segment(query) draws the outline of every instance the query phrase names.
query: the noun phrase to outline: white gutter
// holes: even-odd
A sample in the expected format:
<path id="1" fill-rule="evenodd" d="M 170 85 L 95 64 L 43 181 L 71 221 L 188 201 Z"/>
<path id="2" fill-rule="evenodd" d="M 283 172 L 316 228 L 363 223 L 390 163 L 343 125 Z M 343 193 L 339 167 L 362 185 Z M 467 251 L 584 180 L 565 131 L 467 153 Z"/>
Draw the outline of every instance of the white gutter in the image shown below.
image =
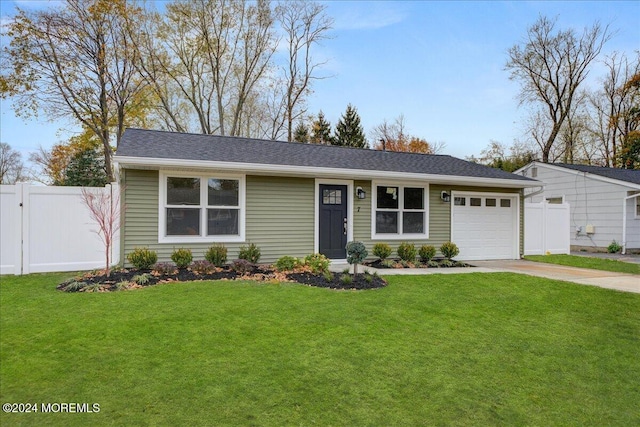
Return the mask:
<path id="1" fill-rule="evenodd" d="M 626 240 L 627 210 L 627 201 L 631 199 L 640 197 L 640 193 L 638 193 L 633 195 L 625 197 L 623 200 L 623 213 L 622 236 L 622 247 L 621 254 L 626 254 Z"/>
<path id="2" fill-rule="evenodd" d="M 427 181 L 437 184 L 455 184 L 475 186 L 498 186 L 508 188 L 522 188 L 537 187 L 541 184 L 536 181 L 526 181 L 476 177 L 453 176 L 444 175 L 368 170 L 332 168 L 263 164 L 192 160 L 155 158 L 147 158 L 120 156 L 114 156 L 114 162 L 125 168 L 139 167 L 150 168 L 184 168 L 195 169 L 200 168 L 247 172 L 254 173 L 263 173 L 273 175 L 284 175 L 318 177 L 325 176 L 358 179 L 383 179 Z"/>

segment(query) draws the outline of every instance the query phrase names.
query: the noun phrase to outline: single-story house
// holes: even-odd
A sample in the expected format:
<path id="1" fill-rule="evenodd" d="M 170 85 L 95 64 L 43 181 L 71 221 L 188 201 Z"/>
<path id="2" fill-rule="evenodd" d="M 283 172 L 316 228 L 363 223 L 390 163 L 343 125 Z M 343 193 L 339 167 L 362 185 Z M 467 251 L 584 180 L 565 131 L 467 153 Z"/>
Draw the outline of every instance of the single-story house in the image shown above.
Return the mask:
<path id="1" fill-rule="evenodd" d="M 614 241 L 632 251 L 640 251 L 640 170 L 633 170 L 594 166 L 567 164 L 534 162 L 514 172 L 543 182 L 545 190 L 530 197 L 533 202 L 566 203 L 570 205 L 571 218 L 570 222 L 571 250 L 604 250 Z"/>
<path id="2" fill-rule="evenodd" d="M 444 155 L 427 155 L 233 137 L 134 129 L 126 129 L 114 158 L 120 170 L 123 210 L 121 248 L 122 259 L 136 247 L 147 247 L 158 252 L 159 260 L 168 260 L 173 249 L 191 248 L 195 258 L 202 259 L 204 251 L 214 243 L 222 243 L 228 248 L 230 260 L 236 257 L 241 246 L 254 242 L 260 249 L 263 262 L 272 262 L 285 255 L 300 257 L 318 252 L 337 260 L 346 259 L 345 246 L 348 241 L 362 241 L 371 253 L 374 243 L 387 242 L 395 250 L 402 241 L 438 246 L 450 240 L 460 247 L 459 259 L 518 259 L 523 252 L 523 189 L 540 185 L 538 181 Z"/>

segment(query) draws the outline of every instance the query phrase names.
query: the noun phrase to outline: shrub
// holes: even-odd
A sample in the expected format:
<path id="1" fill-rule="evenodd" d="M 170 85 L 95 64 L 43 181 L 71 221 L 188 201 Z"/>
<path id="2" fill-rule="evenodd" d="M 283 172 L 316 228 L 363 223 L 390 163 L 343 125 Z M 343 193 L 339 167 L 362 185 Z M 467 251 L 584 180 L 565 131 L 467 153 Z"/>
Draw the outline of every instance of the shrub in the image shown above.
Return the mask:
<path id="1" fill-rule="evenodd" d="M 217 267 L 222 267 L 227 261 L 227 249 L 224 245 L 220 244 L 216 244 L 210 247 L 209 247 L 204 256 L 205 260 Z"/>
<path id="2" fill-rule="evenodd" d="M 243 275 L 247 274 L 253 271 L 254 267 L 255 267 L 254 264 L 249 261 L 245 259 L 239 259 L 237 260 L 236 260 L 232 263 L 231 268 L 237 273 Z"/>
<path id="3" fill-rule="evenodd" d="M 147 273 L 142 273 L 144 274 L 137 275 L 132 278 L 133 282 L 139 285 L 145 285 L 149 283 L 151 276 L 151 275 Z"/>
<path id="4" fill-rule="evenodd" d="M 607 248 L 608 253 L 616 253 L 621 252 L 622 248 L 623 247 L 614 240 L 612 242 Z"/>
<path id="5" fill-rule="evenodd" d="M 179 249 L 172 252 L 171 258 L 175 263 L 178 268 L 185 268 L 190 265 L 193 259 L 192 253 L 190 249 Z"/>
<path id="6" fill-rule="evenodd" d="M 215 272 L 216 268 L 214 264 L 209 261 L 205 260 L 199 260 L 193 262 L 190 267 L 191 271 L 197 274 L 210 274 Z"/>
<path id="7" fill-rule="evenodd" d="M 327 257 L 322 254 L 317 253 L 315 254 L 307 255 L 304 260 L 305 263 L 310 269 L 313 274 L 321 274 L 327 271 L 330 265 L 330 261 Z"/>
<path id="8" fill-rule="evenodd" d="M 325 280 L 326 281 L 330 283 L 333 282 L 334 276 L 334 274 L 328 270 L 323 272 L 323 276 Z"/>
<path id="9" fill-rule="evenodd" d="M 377 257 L 382 261 L 383 261 L 391 255 L 392 251 L 391 246 L 385 243 L 376 243 L 373 248 L 373 254 Z"/>
<path id="10" fill-rule="evenodd" d="M 441 245 L 440 250 L 440 251 L 447 260 L 450 260 L 459 254 L 459 250 L 456 244 L 452 242 L 446 242 Z"/>
<path id="11" fill-rule="evenodd" d="M 69 292 L 77 292 L 84 288 L 87 284 L 87 283 L 80 281 L 73 281 L 69 283 L 64 287 L 64 291 Z"/>
<path id="12" fill-rule="evenodd" d="M 135 248 L 134 251 L 130 252 L 127 256 L 128 261 L 138 269 L 148 269 L 152 266 L 157 262 L 157 253 L 147 248 Z"/>
<path id="13" fill-rule="evenodd" d="M 129 288 L 130 284 L 130 282 L 129 282 L 125 280 L 119 282 L 114 286 L 116 286 L 116 290 L 121 291 L 126 290 Z"/>
<path id="14" fill-rule="evenodd" d="M 300 265 L 300 261 L 297 258 L 289 256 L 283 256 L 276 261 L 275 266 L 278 271 L 291 271 L 296 269 Z"/>
<path id="15" fill-rule="evenodd" d="M 103 286 L 99 283 L 92 283 L 94 284 L 89 284 L 83 288 L 82 289 L 83 292 L 88 292 L 90 293 L 95 292 L 99 292 L 103 290 Z"/>
<path id="16" fill-rule="evenodd" d="M 373 282 L 373 276 L 367 273 L 367 274 L 364 275 L 364 278 L 367 283 L 370 284 Z"/>
<path id="17" fill-rule="evenodd" d="M 435 261 L 431 260 L 427 262 L 428 267 L 434 268 L 438 268 L 439 267 L 439 263 Z"/>
<path id="18" fill-rule="evenodd" d="M 347 256 L 347 260 L 349 263 L 354 265 L 354 274 L 358 274 L 358 270 L 357 266 L 365 260 L 368 255 L 365 245 L 361 242 L 357 241 L 354 241 L 347 243 L 346 248 Z"/>
<path id="19" fill-rule="evenodd" d="M 449 259 L 444 259 L 446 260 L 442 260 L 440 264 L 441 267 L 446 267 L 444 268 L 452 267 L 455 265 L 454 262 Z"/>
<path id="20" fill-rule="evenodd" d="M 253 264 L 258 263 L 261 255 L 260 250 L 253 242 L 248 246 L 241 246 L 239 253 L 239 259 L 246 260 Z"/>
<path id="21" fill-rule="evenodd" d="M 430 245 L 422 245 L 419 251 L 419 255 L 421 262 L 426 263 L 427 263 L 432 259 L 433 259 L 436 253 L 436 248 Z"/>
<path id="22" fill-rule="evenodd" d="M 172 263 L 168 262 L 163 262 L 165 263 L 158 263 L 154 265 L 152 271 L 157 274 L 162 275 L 168 275 L 175 274 L 177 269 L 176 265 Z"/>
<path id="23" fill-rule="evenodd" d="M 395 262 L 395 261 L 386 259 L 388 260 L 386 260 L 382 261 L 382 266 L 386 268 L 394 268 L 396 263 Z"/>
<path id="24" fill-rule="evenodd" d="M 414 244 L 406 243 L 408 242 L 404 242 L 399 245 L 397 252 L 401 260 L 408 262 L 414 262 L 417 255 L 417 251 Z"/>
<path id="25" fill-rule="evenodd" d="M 340 279 L 340 280 L 344 285 L 348 285 L 347 286 L 352 284 L 353 280 L 352 276 L 348 274 L 343 274 Z"/>

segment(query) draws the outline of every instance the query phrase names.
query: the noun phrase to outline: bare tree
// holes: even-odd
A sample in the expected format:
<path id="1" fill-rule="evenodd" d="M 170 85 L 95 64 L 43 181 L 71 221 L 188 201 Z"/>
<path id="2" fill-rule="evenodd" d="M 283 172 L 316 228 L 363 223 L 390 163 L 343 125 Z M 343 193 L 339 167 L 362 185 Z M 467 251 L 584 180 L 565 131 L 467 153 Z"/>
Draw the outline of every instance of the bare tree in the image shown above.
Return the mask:
<path id="1" fill-rule="evenodd" d="M 7 34 L 11 39 L 10 46 L 3 52 L 7 59 L 3 68 L 1 91 L 2 97 L 13 97 L 17 114 L 28 115 L 36 114 L 40 108 L 50 119 L 73 119 L 92 131 L 101 140 L 108 180 L 114 181 L 111 159 L 112 153 L 112 133 L 117 146 L 129 116 L 139 114 L 143 103 L 139 96 L 144 84 L 137 78 L 133 63 L 135 59 L 127 36 L 129 23 L 135 21 L 140 11 L 125 0 L 67 0 L 63 8 L 32 12 L 18 9 L 18 14 L 8 28 Z"/>
<path id="2" fill-rule="evenodd" d="M 548 133 L 544 139 L 535 139 L 542 151 L 542 160 L 548 163 L 550 154 L 562 126 L 571 110 L 578 89 L 589 73 L 589 66 L 599 54 L 603 46 L 612 36 L 607 26 L 603 27 L 598 23 L 585 30 L 579 37 L 573 29 L 565 30 L 556 30 L 555 21 L 541 16 L 527 31 L 527 37 L 523 44 L 511 47 L 508 52 L 509 58 L 505 68 L 511 72 L 510 78 L 521 83 L 520 99 L 522 104 L 527 103 L 540 105 L 535 114 L 539 114 L 536 120 L 544 118 L 548 123 Z"/>
<path id="3" fill-rule="evenodd" d="M 390 151 L 408 152 L 428 154 L 435 154 L 442 151 L 446 145 L 444 142 L 436 143 L 431 143 L 420 137 L 409 135 L 406 130 L 404 115 L 400 114 L 393 122 L 389 122 L 385 119 L 382 123 L 374 127 L 371 133 L 373 144 L 373 148 L 377 150 Z"/>
<path id="4" fill-rule="evenodd" d="M 266 0 L 251 2 L 232 0 L 189 0 L 168 3 L 164 16 L 150 11 L 144 23 L 145 31 L 138 32 L 134 39 L 140 55 L 139 70 L 151 86 L 158 101 L 160 115 L 167 127 L 181 131 L 196 128 L 205 134 L 240 135 L 246 128 L 247 115 L 246 104 L 250 102 L 259 83 L 266 73 L 277 45 L 270 6 Z"/>
<path id="5" fill-rule="evenodd" d="M 294 0 L 280 3 L 276 9 L 276 16 L 285 34 L 285 40 L 287 44 L 288 63 L 282 68 L 285 86 L 283 105 L 285 111 L 282 120 L 286 125 L 288 141 L 292 141 L 294 123 L 306 114 L 305 98 L 310 94 L 312 81 L 325 78 L 317 75 L 317 70 L 326 62 L 315 62 L 311 54 L 312 47 L 328 37 L 328 33 L 332 27 L 334 21 L 324 13 L 328 6 L 302 0 Z"/>
<path id="6" fill-rule="evenodd" d="M 89 211 L 91 218 L 98 224 L 98 230 L 95 230 L 105 246 L 105 273 L 107 277 L 110 275 L 111 257 L 111 252 L 115 237 L 119 230 L 121 224 L 120 220 L 123 207 L 120 206 L 120 195 L 118 191 L 113 192 L 113 186 L 109 185 L 111 191 L 108 193 L 102 190 L 98 191 L 83 187 L 81 191 L 81 195 L 82 201 Z"/>
<path id="7" fill-rule="evenodd" d="M 17 151 L 11 148 L 9 144 L 0 142 L 0 184 L 9 184 L 11 185 L 24 179 L 23 171 L 25 171 L 20 152 Z"/>

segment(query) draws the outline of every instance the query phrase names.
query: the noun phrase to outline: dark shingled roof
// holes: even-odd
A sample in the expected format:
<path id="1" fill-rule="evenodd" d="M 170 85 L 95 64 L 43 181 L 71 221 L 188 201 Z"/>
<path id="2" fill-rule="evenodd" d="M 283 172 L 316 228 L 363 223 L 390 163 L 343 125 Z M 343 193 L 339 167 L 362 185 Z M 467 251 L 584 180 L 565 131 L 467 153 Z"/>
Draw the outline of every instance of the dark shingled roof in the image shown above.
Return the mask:
<path id="1" fill-rule="evenodd" d="M 445 155 L 432 155 L 391 152 L 313 144 L 306 144 L 235 137 L 170 132 L 128 128 L 125 132 L 116 153 L 116 157 L 131 157 L 262 164 L 302 167 L 336 168 L 341 169 L 386 171 L 402 173 L 410 173 L 512 180 L 526 182 L 536 182 L 528 178 Z"/>
<path id="2" fill-rule="evenodd" d="M 624 169 L 606 167 L 583 165 L 553 163 L 552 165 L 558 166 L 582 172 L 584 172 L 612 179 L 640 185 L 640 170 Z"/>

